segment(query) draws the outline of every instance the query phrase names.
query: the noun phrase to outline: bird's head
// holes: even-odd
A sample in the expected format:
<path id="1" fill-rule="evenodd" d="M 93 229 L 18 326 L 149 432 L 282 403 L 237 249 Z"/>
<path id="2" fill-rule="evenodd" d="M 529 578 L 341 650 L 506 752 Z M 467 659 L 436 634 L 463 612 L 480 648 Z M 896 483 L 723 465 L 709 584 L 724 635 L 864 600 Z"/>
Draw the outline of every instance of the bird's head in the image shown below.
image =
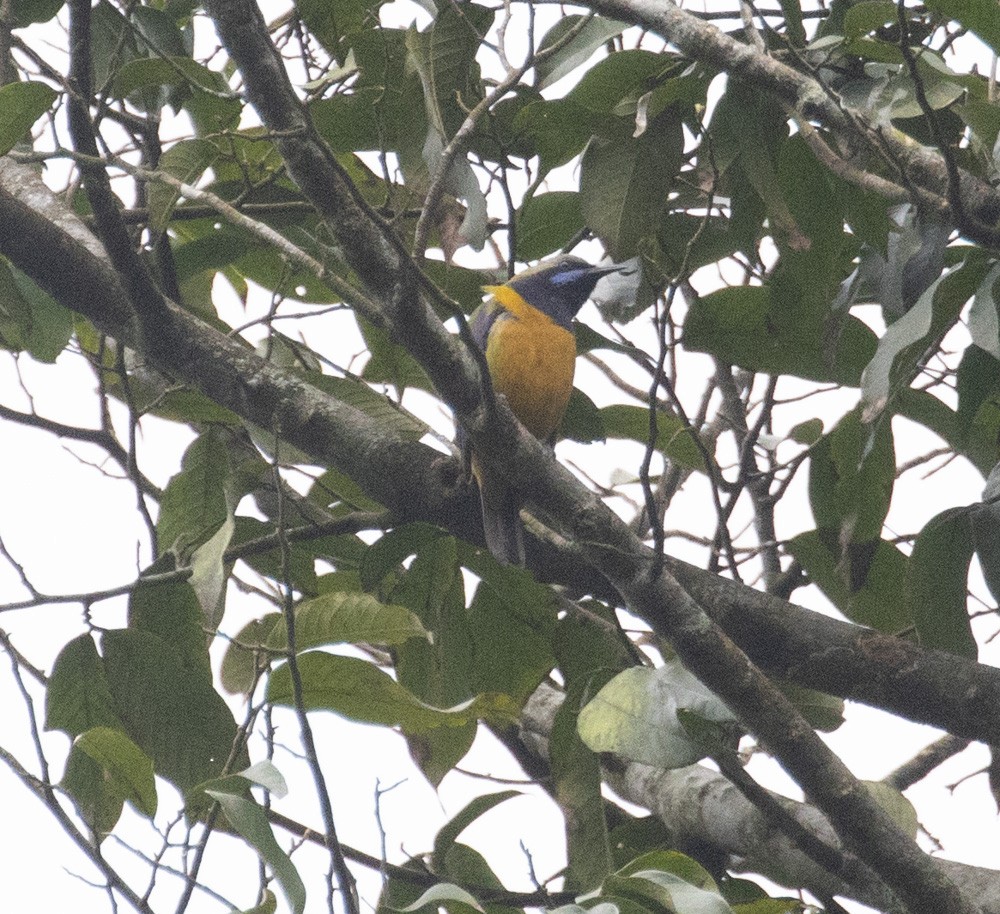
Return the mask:
<path id="1" fill-rule="evenodd" d="M 574 317 L 589 297 L 602 276 L 618 270 L 616 266 L 595 267 L 579 257 L 567 255 L 543 262 L 514 276 L 507 284 L 531 305 L 568 329 Z"/>

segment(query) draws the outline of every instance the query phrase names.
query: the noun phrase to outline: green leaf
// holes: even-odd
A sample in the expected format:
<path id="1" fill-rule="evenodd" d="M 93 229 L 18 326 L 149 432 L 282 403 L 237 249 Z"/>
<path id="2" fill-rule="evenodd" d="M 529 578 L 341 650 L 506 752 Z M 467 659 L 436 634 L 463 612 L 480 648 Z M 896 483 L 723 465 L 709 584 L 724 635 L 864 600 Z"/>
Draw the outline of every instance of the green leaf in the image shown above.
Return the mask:
<path id="1" fill-rule="evenodd" d="M 852 6 L 845 14 L 843 24 L 843 33 L 846 38 L 853 39 L 866 35 L 889 23 L 895 23 L 897 19 L 897 9 L 895 4 L 889 0 L 870 0 L 870 2 L 862 2 Z"/>
<path id="2" fill-rule="evenodd" d="M 27 307 L 28 322 L 19 328 L 21 343 L 28 352 L 40 362 L 54 362 L 66 347 L 73 334 L 73 312 L 59 304 L 52 296 L 35 284 L 34 280 L 12 265 L 7 264 L 19 298 Z"/>
<path id="3" fill-rule="evenodd" d="M 990 472 L 997 459 L 996 443 L 1000 434 L 1000 362 L 976 345 L 968 345 L 958 367 L 956 382 L 958 405 L 956 413 L 957 437 L 963 451 L 985 477 Z"/>
<path id="4" fill-rule="evenodd" d="M 789 302 L 790 319 L 800 318 L 806 306 L 815 320 L 821 320 L 827 315 L 830 301 L 841 279 L 843 255 L 851 240 L 844 230 L 844 201 L 837 185 L 829 180 L 827 171 L 801 136 L 794 136 L 781 145 L 776 178 L 782 197 L 795 224 L 775 233 L 781 252 L 781 266 L 776 279 L 786 271 L 794 278 L 795 294 L 800 300 Z"/>
<path id="5" fill-rule="evenodd" d="M 189 59 L 193 49 L 190 35 L 182 32 L 174 16 L 164 8 L 156 6 L 138 6 L 130 11 L 135 29 L 145 45 L 144 50 L 152 51 L 152 56 L 176 56 L 187 55 Z"/>
<path id="6" fill-rule="evenodd" d="M 532 261 L 541 259 L 568 244 L 584 227 L 580 193 L 572 191 L 552 191 L 527 198 L 517 213 L 516 228 L 517 260 Z"/>
<path id="7" fill-rule="evenodd" d="M 288 544 L 287 554 L 283 555 L 281 545 L 276 542 L 273 548 L 259 552 L 254 550 L 240 559 L 260 574 L 282 584 L 289 583 L 304 596 L 313 596 L 319 593 L 315 565 L 316 556 L 328 544 L 325 537 L 323 540 L 307 540 Z M 276 525 L 253 518 L 240 516 L 235 518 L 235 530 L 231 545 L 238 548 L 241 544 L 266 536 L 274 536 Z M 286 514 L 284 521 L 288 522 L 287 514 L 294 509 L 286 503 L 284 507 Z"/>
<path id="8" fill-rule="evenodd" d="M 362 150 L 379 148 L 382 135 L 378 104 L 386 98 L 382 87 L 359 87 L 349 94 L 340 93 L 328 98 L 318 99 L 309 105 L 309 109 L 317 129 L 335 153 L 342 154 Z"/>
<path id="9" fill-rule="evenodd" d="M 566 874 L 566 887 L 574 891 L 590 891 L 598 887 L 613 868 L 612 855 L 602 793 L 602 777 L 600 761 L 582 739 L 580 725 L 581 706 L 590 694 L 590 683 L 584 679 L 569 685 L 566 698 L 557 711 L 549 739 L 549 753 L 554 789 L 553 797 L 562 813 L 566 835 L 568 866 Z"/>
<path id="10" fill-rule="evenodd" d="M 896 359 L 902 352 L 925 338 L 931 328 L 932 322 L 934 294 L 945 277 L 942 276 L 922 295 L 909 311 L 889 326 L 879 341 L 875 355 L 864 371 L 861 381 L 865 421 L 872 421 L 887 407 L 892 391 L 892 370 Z"/>
<path id="11" fill-rule="evenodd" d="M 243 107 L 240 97 L 232 95 L 224 76 L 220 74 L 214 74 L 221 83 L 217 91 L 195 91 L 188 93 L 177 93 L 184 96 L 182 107 L 194 126 L 196 135 L 203 137 L 213 137 L 223 134 L 227 134 L 227 141 L 238 129 Z M 212 85 L 203 81 L 199 85 Z"/>
<path id="12" fill-rule="evenodd" d="M 366 27 L 371 27 L 372 20 L 377 22 L 379 10 L 385 0 L 339 0 L 335 5 L 321 0 L 297 0 L 295 6 L 309 30 L 319 41 L 325 50 L 336 57 L 342 54 L 345 45 L 349 43 L 351 38 Z"/>
<path id="13" fill-rule="evenodd" d="M 816 443 L 822 436 L 824 427 L 823 420 L 819 418 L 814 418 L 803 421 L 797 424 L 789 431 L 788 436 L 791 440 L 803 445 L 810 446 Z"/>
<path id="14" fill-rule="evenodd" d="M 202 610 L 205 629 L 215 632 L 224 616 L 226 589 L 230 570 L 224 559 L 235 529 L 233 514 L 228 513 L 224 522 L 208 540 L 196 548 L 192 554 L 190 563 L 191 575 L 188 581 L 196 595 Z"/>
<path id="15" fill-rule="evenodd" d="M 843 542 L 868 543 L 878 539 L 890 504 L 895 478 L 894 442 L 890 425 L 886 422 L 869 428 L 859 417 L 857 409 L 842 418 L 830 433 L 813 447 L 809 476 L 809 497 L 817 527 L 838 529 Z"/>
<path id="16" fill-rule="evenodd" d="M 818 586 L 827 598 L 851 620 L 891 634 L 898 634 L 912 625 L 909 605 L 905 595 L 907 558 L 895 545 L 882 541 L 850 546 L 845 553 L 841 553 L 836 533 L 828 529 L 809 531 L 792 538 L 788 544 L 789 550 L 800 563 L 812 582 Z"/>
<path id="17" fill-rule="evenodd" d="M 28 276 L 0 256 L 0 342 L 12 349 L 26 351 L 39 361 L 53 363 L 69 342 L 73 331 L 73 315 L 34 283 Z"/>
<path id="18" fill-rule="evenodd" d="M 901 792 L 882 781 L 863 781 L 865 786 L 879 804 L 889 815 L 903 832 L 915 841 L 920 829 L 920 823 L 915 808 Z"/>
<path id="19" fill-rule="evenodd" d="M 135 745 L 121 730 L 108 727 L 96 727 L 83 732 L 75 741 L 74 746 L 98 764 L 102 770 L 105 781 L 140 813 L 150 818 L 156 814 L 157 800 L 152 760 Z"/>
<path id="20" fill-rule="evenodd" d="M 593 17 L 581 27 L 577 34 L 554 53 L 540 61 L 536 66 L 536 87 L 541 90 L 551 85 L 586 62 L 596 50 L 618 35 L 627 27 L 626 23 L 599 17 Z M 583 17 L 579 15 L 565 15 L 547 32 L 539 46 L 539 51 L 544 51 L 560 41 L 566 34 L 579 25 Z"/>
<path id="21" fill-rule="evenodd" d="M 143 55 L 139 53 L 133 27 L 126 17 L 107 0 L 100 0 L 92 9 L 91 18 L 91 53 L 93 65 L 93 77 L 94 85 L 102 85 L 109 84 L 114 74 L 114 70 L 127 61 Z"/>
<path id="22" fill-rule="evenodd" d="M 15 352 L 26 349 L 28 336 L 31 332 L 33 321 L 30 304 L 26 301 L 14 279 L 12 269 L 4 259 L 0 259 L 0 345 Z"/>
<path id="23" fill-rule="evenodd" d="M 277 907 L 277 900 L 275 894 L 268 889 L 264 893 L 264 898 L 261 903 L 251 908 L 241 910 L 238 914 L 275 914 Z M 763 912 L 763 914 L 768 914 L 768 912 Z M 782 912 L 777 912 L 777 914 L 782 914 Z"/>
<path id="24" fill-rule="evenodd" d="M 307 710 L 329 710 L 353 720 L 400 728 L 406 734 L 422 734 L 439 727 L 459 727 L 475 721 L 481 716 L 499 716 L 508 719 L 517 710 L 500 696 L 475 698 L 451 709 L 439 709 L 426 704 L 372 663 L 356 658 L 311 651 L 297 660 L 302 679 L 304 704 Z M 277 669 L 270 678 L 267 693 L 268 700 L 276 704 L 293 705 L 293 697 L 290 671 L 286 665 Z"/>
<path id="25" fill-rule="evenodd" d="M 140 90 L 164 86 L 190 88 L 219 95 L 233 96 L 223 75 L 204 66 L 188 56 L 167 56 L 161 57 L 138 58 L 127 62 L 118 70 L 111 87 L 111 93 L 114 97 L 122 99 Z"/>
<path id="26" fill-rule="evenodd" d="M 429 635 L 416 616 L 404 607 L 383 603 L 366 593 L 331 592 L 300 604 L 295 611 L 296 648 L 301 651 L 319 646 L 339 643 L 401 645 L 411 638 L 429 639 Z M 287 651 L 287 630 L 283 624 L 276 624 L 263 645 L 270 651 L 279 652 Z"/>
<path id="27" fill-rule="evenodd" d="M 271 761 L 264 759 L 236 774 L 236 776 L 245 779 L 253 785 L 262 787 L 267 790 L 274 796 L 281 799 L 288 795 L 288 788 L 286 780 L 278 768 Z"/>
<path id="28" fill-rule="evenodd" d="M 171 421 L 182 422 L 197 429 L 209 424 L 236 426 L 240 424 L 239 418 L 232 412 L 218 405 L 196 390 L 190 389 L 174 388 L 164 391 L 161 385 L 154 396 L 148 403 L 136 404 L 138 408 Z M 137 386 L 133 377 L 133 393 Z"/>
<path id="29" fill-rule="evenodd" d="M 208 431 L 197 438 L 184 454 L 181 471 L 171 479 L 164 491 L 160 504 L 160 513 L 157 523 L 157 536 L 160 554 L 172 551 L 183 559 L 189 551 L 208 540 L 225 522 L 229 516 L 225 488 L 230 474 L 228 450 L 221 435 Z"/>
<path id="30" fill-rule="evenodd" d="M 391 601 L 407 607 L 417 616 L 424 627 L 433 634 L 433 642 L 413 639 L 399 646 L 396 656 L 396 669 L 401 683 L 421 700 L 437 707 L 452 707 L 475 695 L 475 666 L 472 629 L 466 613 L 465 581 L 458 559 L 457 543 L 453 537 L 437 537 L 423 546 L 391 594 Z"/>
<path id="31" fill-rule="evenodd" d="M 477 731 L 477 724 L 470 720 L 461 725 L 449 727 L 439 727 L 422 732 L 405 734 L 410 754 L 431 786 L 437 789 L 446 775 L 461 761 L 472 747 Z"/>
<path id="32" fill-rule="evenodd" d="M 1000 318 L 996 293 L 997 285 L 1000 280 L 1000 264 L 995 262 L 977 290 L 968 314 L 968 324 L 972 342 L 995 358 L 1000 360 Z"/>
<path id="33" fill-rule="evenodd" d="M 657 266 L 665 277 L 677 275 L 683 270 L 692 272 L 701 267 L 714 264 L 731 256 L 741 250 L 741 240 L 732 230 L 731 220 L 715 216 L 694 215 L 686 212 L 667 212 L 660 221 L 657 234 L 657 248 L 652 252 Z"/>
<path id="34" fill-rule="evenodd" d="M 679 418 L 658 413 L 656 448 L 672 460 L 686 468 L 704 470 L 704 458 L 694 439 L 694 432 Z M 645 445 L 649 436 L 649 413 L 646 407 L 623 404 L 613 404 L 598 411 L 607 437 L 635 441 Z"/>
<path id="35" fill-rule="evenodd" d="M 615 612 L 607 604 L 591 599 L 578 602 L 587 615 L 567 613 L 559 619 L 552 637 L 552 648 L 557 658 L 559 671 L 569 687 L 581 686 L 589 697 L 617 673 L 635 663 L 634 654 L 627 648 L 628 640 L 618 628 Z M 604 620 L 606 624 L 594 623 L 596 619 Z"/>
<path id="36" fill-rule="evenodd" d="M 126 733 L 153 760 L 156 772 L 171 781 L 183 792 L 219 774 L 231 754 L 238 730 L 232 713 L 213 687 L 200 676 L 193 676 L 169 642 L 146 631 L 113 630 L 103 633 L 104 666 L 108 683 Z"/>
<path id="37" fill-rule="evenodd" d="M 38 82 L 13 82 L 0 87 L 0 155 L 6 155 L 24 136 L 38 118 L 47 111 L 56 98 L 56 92 L 48 85 Z"/>
<path id="38" fill-rule="evenodd" d="M 473 887 L 478 895 L 485 898 L 495 897 L 505 892 L 506 888 L 482 854 L 477 850 L 463 843 L 452 843 L 443 859 L 436 860 L 434 870 L 439 879 L 457 885 Z M 523 909 L 502 905 L 490 900 L 488 904 L 489 914 L 523 914 Z"/>
<path id="39" fill-rule="evenodd" d="M 158 169 L 186 184 L 194 185 L 221 154 L 216 144 L 199 138 L 179 141 L 166 150 L 160 159 Z M 180 196 L 180 192 L 169 184 L 153 181 L 149 189 L 149 223 L 151 231 L 160 232 L 164 231 Z"/>
<path id="40" fill-rule="evenodd" d="M 768 374 L 788 374 L 816 381 L 857 384 L 864 366 L 870 361 L 878 343 L 872 331 L 851 314 L 845 317 L 838 328 L 830 352 L 829 327 L 810 318 L 797 320 L 777 318 L 776 302 L 769 287 L 743 286 L 721 289 L 699 298 L 692 304 L 685 319 L 683 341 L 686 349 L 713 354 L 731 364 Z"/>
<path id="41" fill-rule="evenodd" d="M 386 427 L 408 440 L 416 441 L 431 430 L 426 424 L 407 411 L 398 406 L 384 394 L 357 379 L 343 378 L 309 372 L 308 377 L 310 383 L 342 402 L 359 409 Z"/>
<path id="42" fill-rule="evenodd" d="M 84 633 L 66 644 L 57 657 L 49 679 L 46 696 L 46 730 L 62 730 L 73 738 L 94 727 L 123 728 L 107 681 L 103 665 L 92 636 Z"/>
<path id="43" fill-rule="evenodd" d="M 417 71 L 424 91 L 424 104 L 429 127 L 422 154 L 430 176 L 437 176 L 442 162 L 441 153 L 464 121 L 467 113 L 482 97 L 483 91 L 475 56 L 483 36 L 487 33 L 494 17 L 493 11 L 474 3 L 465 3 L 460 9 L 447 5 L 440 7 L 431 27 L 422 33 L 412 27 L 406 34 L 407 59 Z M 445 179 L 445 189 L 466 201 L 467 211 L 458 234 L 476 249 L 480 249 L 485 241 L 487 222 L 486 201 L 476 175 L 465 156 L 459 156 L 450 163 Z"/>
<path id="44" fill-rule="evenodd" d="M 976 251 L 971 251 L 960 265 L 947 271 L 926 290 L 908 312 L 888 327 L 871 362 L 865 369 L 862 379 L 862 401 L 866 418 L 874 418 L 884 409 L 901 388 L 908 385 L 922 363 L 927 341 L 936 338 L 957 320 L 966 302 L 975 295 L 987 272 L 987 261 Z"/>
<path id="45" fill-rule="evenodd" d="M 349 477 L 334 468 L 330 468 L 316 480 L 309 492 L 309 500 L 328 509 L 339 502 L 355 510 L 377 512 L 384 507 L 370 497 Z"/>
<path id="46" fill-rule="evenodd" d="M 260 673 L 278 657 L 265 649 L 263 645 L 277 625 L 283 625 L 281 613 L 274 612 L 246 624 L 227 646 L 221 666 L 220 677 L 222 687 L 231 694 L 249 695 L 259 679 Z"/>
<path id="47" fill-rule="evenodd" d="M 730 80 L 712 118 L 713 154 L 716 169 L 726 173 L 732 204 L 731 228 L 748 254 L 755 250 L 762 219 L 766 216 L 775 235 L 794 236 L 796 229 L 795 220 L 782 193 L 775 167 L 788 136 L 787 117 L 770 99 L 739 80 Z"/>
<path id="48" fill-rule="evenodd" d="M 963 448 L 956 411 L 928 391 L 907 388 L 900 391 L 895 402 L 895 414 L 920 424 L 938 436 L 947 444 L 960 453 Z"/>
<path id="49" fill-rule="evenodd" d="M 407 33 L 407 48 L 423 84 L 428 118 L 433 128 L 442 138 L 450 139 L 466 117 L 462 106 L 473 107 L 482 90 L 478 83 L 479 73 L 474 59 L 483 35 L 487 34 L 494 17 L 493 11 L 475 3 L 466 3 L 461 10 L 445 5 L 439 8 L 435 20 L 425 32 L 418 32 L 412 27 Z"/>
<path id="50" fill-rule="evenodd" d="M 862 112 L 882 126 L 894 121 L 901 121 L 910 132 L 919 134 L 922 128 L 923 108 L 917 97 L 914 83 L 896 44 L 862 38 L 850 42 L 845 50 L 873 62 L 865 69 L 865 75 L 848 81 L 839 89 L 844 106 Z M 966 93 L 959 76 L 950 71 L 943 59 L 930 49 L 924 48 L 917 57 L 917 68 L 927 105 L 934 110 L 947 108 Z M 955 117 L 941 118 L 957 125 L 961 122 Z"/>
<path id="51" fill-rule="evenodd" d="M 553 667 L 552 641 L 555 635 L 559 601 L 551 588 L 540 584 L 524 569 L 501 566 L 483 553 L 477 552 L 463 559 L 463 564 L 481 579 L 466 614 L 468 635 L 471 642 L 471 688 L 474 693 L 501 693 L 509 696 L 519 705 L 526 701 Z"/>
<path id="52" fill-rule="evenodd" d="M 446 536 L 441 529 L 430 524 L 417 522 L 400 526 L 389 531 L 375 542 L 365 551 L 360 567 L 361 583 L 365 590 L 373 590 L 379 587 L 387 576 L 398 570 L 401 563 L 411 556 L 419 553 L 437 540 Z"/>
<path id="53" fill-rule="evenodd" d="M 634 115 L 639 98 L 654 88 L 662 74 L 676 62 L 673 57 L 641 49 L 629 49 L 611 54 L 588 69 L 566 97 L 574 104 L 600 115 L 620 114 L 624 111 L 630 115 Z M 603 126 L 595 121 L 595 126 Z"/>
<path id="54" fill-rule="evenodd" d="M 653 850 L 661 850 L 667 848 L 672 842 L 672 836 L 662 820 L 653 814 L 626 820 L 612 829 L 609 836 L 616 867 L 623 867 L 633 860 Z"/>
<path id="55" fill-rule="evenodd" d="M 744 903 L 736 903 L 727 897 L 733 907 L 734 914 L 811 914 L 812 907 L 797 899 L 791 898 L 762 898 Z M 731 877 L 724 885 L 723 890 L 736 883 L 748 883 L 752 885 L 757 885 L 747 880 L 738 880 Z"/>
<path id="56" fill-rule="evenodd" d="M 371 356 L 363 369 L 362 376 L 366 381 L 376 384 L 392 384 L 400 394 L 408 388 L 415 388 L 428 391 L 434 389 L 425 372 L 403 346 L 392 340 L 387 331 L 373 326 L 359 319 L 358 323 Z"/>
<path id="57" fill-rule="evenodd" d="M 105 770 L 87 754 L 73 746 L 67 759 L 60 785 L 71 797 L 79 815 L 93 831 L 99 841 L 112 832 L 120 818 L 124 808 L 125 799 L 118 783 L 107 777 Z"/>
<path id="58" fill-rule="evenodd" d="M 601 117 L 569 99 L 542 100 L 526 105 L 514 118 L 514 128 L 532 143 L 538 154 L 540 174 L 545 175 L 553 169 L 568 162 L 582 151 L 594 131 L 598 128 Z"/>
<path id="59" fill-rule="evenodd" d="M 606 440 L 603 423 L 598 409 L 592 399 L 575 386 L 572 391 L 566 412 L 560 424 L 557 437 L 584 443 Z"/>
<path id="60" fill-rule="evenodd" d="M 970 562 L 973 554 L 973 537 L 969 508 L 948 508 L 927 523 L 916 539 L 908 562 L 907 593 L 911 613 L 922 647 L 944 650 L 973 659 L 977 657 L 977 646 L 972 633 L 967 603 L 967 582 Z"/>
<path id="61" fill-rule="evenodd" d="M 481 795 L 472 800 L 440 829 L 435 837 L 433 853 L 433 867 L 435 872 L 441 871 L 449 852 L 465 829 L 487 812 L 509 799 L 523 795 L 514 789 L 491 794 Z"/>
<path id="62" fill-rule="evenodd" d="M 1000 132 L 1000 110 L 995 105 L 975 99 L 971 99 L 962 104 L 958 104 L 953 108 L 970 129 L 972 145 L 987 161 L 992 161 L 992 152 Z"/>
<path id="63" fill-rule="evenodd" d="M 14 28 L 23 28 L 31 24 L 46 22 L 53 18 L 64 5 L 65 0 L 13 0 Z"/>
<path id="64" fill-rule="evenodd" d="M 128 628 L 154 635 L 169 647 L 183 667 L 187 677 L 197 677 L 201 684 L 210 686 L 212 678 L 207 639 L 199 600 L 188 581 L 152 582 L 141 578 L 128 599 Z M 146 575 L 172 570 L 172 563 L 167 556 L 144 571 Z"/>
<path id="65" fill-rule="evenodd" d="M 612 139 L 594 138 L 585 153 L 581 165 L 580 191 L 582 212 L 587 224 L 602 240 L 611 257 L 619 262 L 637 255 L 642 240 L 654 233 L 667 204 L 668 185 L 679 169 L 683 150 L 683 134 L 680 116 L 676 109 L 669 108 L 653 120 L 638 138 L 625 135 Z"/>
<path id="66" fill-rule="evenodd" d="M 730 711 L 675 659 L 656 670 L 640 667 L 625 670 L 605 685 L 581 711 L 578 726 L 581 738 L 595 752 L 612 752 L 626 759 L 663 768 L 675 768 L 693 764 L 705 755 L 704 747 L 692 741 L 676 714 L 683 708 L 715 722 L 726 723 L 734 720 Z"/>
<path id="67" fill-rule="evenodd" d="M 698 887 L 716 889 L 716 883 L 708 871 L 689 856 L 674 850 L 656 850 L 644 854 L 621 868 L 615 875 L 621 877 L 631 877 L 648 872 L 664 872 L 673 874 Z"/>
<path id="68" fill-rule="evenodd" d="M 306 901 L 306 891 L 298 872 L 288 856 L 274 838 L 264 808 L 254 801 L 224 790 L 206 788 L 205 793 L 219 803 L 228 821 L 245 840 L 253 847 L 275 875 L 291 910 L 296 914 L 304 912 Z"/>
<path id="69" fill-rule="evenodd" d="M 779 682 L 778 686 L 812 727 L 823 732 L 831 732 L 839 728 L 844 722 L 845 701 L 841 698 L 801 686 L 789 682 Z"/>
<path id="70" fill-rule="evenodd" d="M 485 910 L 472 895 L 460 887 L 449 883 L 439 883 L 425 891 L 416 902 L 408 906 L 393 909 L 402 912 L 415 912 L 427 907 L 442 908 L 454 914 L 484 914 Z"/>
<path id="71" fill-rule="evenodd" d="M 1000 463 L 991 470 L 984 488 L 981 504 L 974 508 L 972 518 L 972 527 L 976 554 L 987 586 L 994 599 L 1000 601 L 1000 522 L 1000 467 Z"/>
<path id="72" fill-rule="evenodd" d="M 674 851 L 654 851 L 632 862 L 606 881 L 602 889 L 602 893 L 619 895 L 653 910 L 661 909 L 688 914 L 732 914 L 732 909 L 719 893 L 715 882 L 706 870 L 689 857 Z"/>

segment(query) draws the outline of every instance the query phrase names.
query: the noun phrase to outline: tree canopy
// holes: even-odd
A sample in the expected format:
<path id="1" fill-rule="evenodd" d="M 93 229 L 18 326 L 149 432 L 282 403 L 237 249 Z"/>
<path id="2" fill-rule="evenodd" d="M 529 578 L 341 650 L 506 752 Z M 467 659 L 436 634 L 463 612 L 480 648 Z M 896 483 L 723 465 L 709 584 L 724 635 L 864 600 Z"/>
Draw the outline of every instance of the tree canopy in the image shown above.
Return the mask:
<path id="1" fill-rule="evenodd" d="M 239 0 L 14 0 L 0 5 L 0 416 L 27 465 L 64 446 L 81 458 L 102 495 L 100 516 L 73 518 L 89 541 L 113 543 L 112 526 L 137 539 L 96 589 L 81 588 L 57 554 L 23 555 L 20 530 L 75 509 L 33 494 L 32 512 L 2 514 L 4 705 L 23 711 L 0 740 L 0 759 L 71 841 L 113 910 L 361 911 L 356 879 L 379 875 L 378 911 L 599 910 L 600 914 L 767 914 L 814 909 L 956 914 L 1000 911 L 1000 872 L 940 857 L 903 792 L 972 743 L 1000 746 L 1000 673 L 978 657 L 998 629 L 1000 378 L 1000 107 L 996 79 L 1000 24 L 995 0 L 717 2 L 689 10 L 669 1 L 301 0 L 291 5 Z M 485 781 L 426 847 L 354 847 L 338 838 L 338 753 L 318 749 L 332 716 L 354 722 L 349 753 L 367 753 L 364 724 L 393 731 L 431 786 L 449 779 L 485 731 L 563 818 L 566 866 L 520 891 L 503 884 L 490 851 L 462 841 L 463 832 L 517 793 Z M 578 379 L 555 453 L 521 427 L 492 388 L 467 326 L 486 286 L 563 251 L 618 265 L 577 321 Z M 819 734 L 852 727 L 845 699 L 942 731 L 926 750 L 879 782 L 862 782 Z M 526 568 L 500 566 L 484 548 L 478 498 L 453 441 L 454 426 L 525 499 Z M 204 857 L 226 843 L 252 847 L 239 898 L 215 884 Z M 771 757 L 806 797 L 797 803 L 763 787 L 755 763 Z M 310 797 L 311 821 L 288 815 L 287 794 Z M 967 763 L 985 799 L 1000 773 Z M 40 624 L 56 650 L 26 648 Z"/>

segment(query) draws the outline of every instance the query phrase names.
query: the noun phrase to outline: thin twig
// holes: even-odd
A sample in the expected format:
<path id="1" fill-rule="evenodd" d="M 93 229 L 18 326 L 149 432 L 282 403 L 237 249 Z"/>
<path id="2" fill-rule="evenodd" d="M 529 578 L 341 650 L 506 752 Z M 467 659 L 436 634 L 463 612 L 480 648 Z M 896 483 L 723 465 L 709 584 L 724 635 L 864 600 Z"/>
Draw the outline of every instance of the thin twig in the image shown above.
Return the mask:
<path id="1" fill-rule="evenodd" d="M 123 879 L 119 873 L 104 860 L 102 855 L 96 852 L 96 848 L 88 835 L 83 834 L 55 797 L 50 785 L 42 781 L 22 766 L 15 756 L 0 746 L 0 758 L 11 770 L 14 774 L 34 795 L 40 799 L 66 834 L 103 875 L 109 887 L 115 890 L 140 914 L 156 914 L 146 901 L 136 893 Z"/>
<path id="2" fill-rule="evenodd" d="M 337 834 L 330 795 L 319 758 L 305 704 L 303 684 L 297 658 L 294 593 L 290 575 L 291 548 L 289 541 L 283 537 L 283 512 L 284 502 L 276 452 L 272 470 L 275 480 L 275 490 L 278 494 L 276 526 L 279 536 L 284 597 L 283 613 L 288 647 L 287 661 L 292 687 L 294 707 L 307 760 L 317 792 L 325 834 L 325 845 L 330 854 L 331 864 L 328 881 L 328 896 L 329 908 L 332 913 L 334 885 L 340 888 L 347 914 L 360 914 L 360 903 L 355 879 L 349 868 Z"/>

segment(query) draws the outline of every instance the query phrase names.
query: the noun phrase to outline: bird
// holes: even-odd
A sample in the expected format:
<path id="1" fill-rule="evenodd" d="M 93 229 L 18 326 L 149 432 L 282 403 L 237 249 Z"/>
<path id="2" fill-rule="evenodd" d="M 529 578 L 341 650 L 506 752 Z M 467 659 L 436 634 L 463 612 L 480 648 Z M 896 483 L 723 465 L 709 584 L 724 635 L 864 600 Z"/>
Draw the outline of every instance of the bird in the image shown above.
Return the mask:
<path id="1" fill-rule="evenodd" d="M 616 266 L 594 266 L 576 256 L 566 255 L 544 261 L 513 276 L 503 284 L 482 287 L 490 296 L 470 318 L 471 336 L 485 357 L 494 391 L 504 397 L 514 415 L 534 436 L 551 445 L 565 414 L 572 390 L 576 355 L 576 343 L 571 321 L 590 296 L 601 277 L 618 270 Z M 459 442 L 467 471 L 478 483 L 482 507 L 484 539 L 491 553 L 501 564 L 524 565 L 523 532 L 519 515 L 521 500 L 518 492 L 479 461 L 460 427 Z"/>

